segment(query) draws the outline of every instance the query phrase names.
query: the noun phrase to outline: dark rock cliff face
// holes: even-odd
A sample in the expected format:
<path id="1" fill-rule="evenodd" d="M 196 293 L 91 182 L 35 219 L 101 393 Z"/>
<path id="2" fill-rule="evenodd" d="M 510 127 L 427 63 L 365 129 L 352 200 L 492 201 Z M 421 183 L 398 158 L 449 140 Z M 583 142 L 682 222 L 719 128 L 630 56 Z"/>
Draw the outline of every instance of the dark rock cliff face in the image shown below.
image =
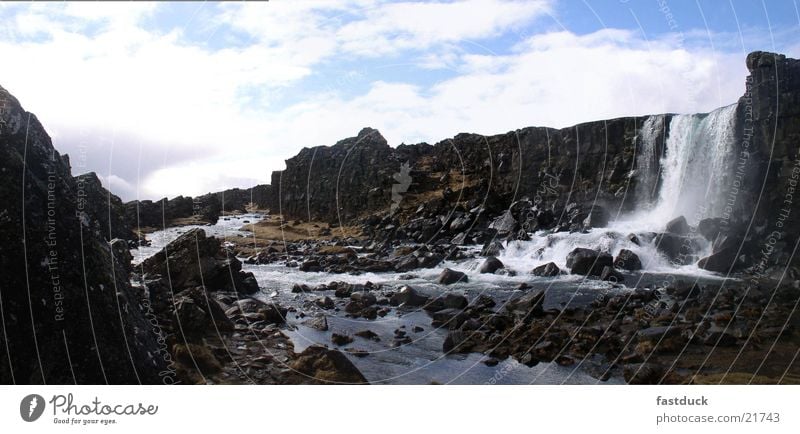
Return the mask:
<path id="1" fill-rule="evenodd" d="M 170 199 L 164 198 L 158 201 L 142 200 L 131 201 L 125 204 L 125 220 L 133 229 L 144 228 L 163 228 L 169 226 L 171 221 L 177 219 L 195 218 L 207 223 L 216 223 L 221 213 L 221 204 L 215 193 L 195 198 L 180 196 Z"/>
<path id="2" fill-rule="evenodd" d="M 747 66 L 750 73 L 747 82 L 747 91 L 739 101 L 737 116 L 740 155 L 737 161 L 736 178 L 741 184 L 736 184 L 731 190 L 731 201 L 740 211 L 741 227 L 737 236 L 751 240 L 750 245 L 746 247 L 757 252 L 757 271 L 761 272 L 766 264 L 786 265 L 800 235 L 800 196 L 796 190 L 800 177 L 800 61 L 777 54 L 761 52 L 754 52 L 747 56 Z M 792 261 L 795 265 L 799 259 L 796 254 Z"/>
<path id="3" fill-rule="evenodd" d="M 271 210 L 289 219 L 295 218 L 328 221 L 349 220 L 376 212 L 392 210 L 394 203 L 401 207 L 404 194 L 419 195 L 432 192 L 445 192 L 446 199 L 456 202 L 473 202 L 495 211 L 507 208 L 516 200 L 525 197 L 543 203 L 560 213 L 569 202 L 597 203 L 624 210 L 632 209 L 635 204 L 631 199 L 635 180 L 627 176 L 635 167 L 635 150 L 638 131 L 646 118 L 623 118 L 582 124 L 561 130 L 533 127 L 493 136 L 462 134 L 435 144 L 402 145 L 393 150 L 377 131 L 369 128 L 362 130 L 357 137 L 344 140 L 331 147 L 322 146 L 304 150 L 286 162 L 286 170 L 273 173 Z M 442 199 L 440 194 L 430 199 Z M 403 164 L 408 166 L 404 175 Z"/>
<path id="4" fill-rule="evenodd" d="M 269 200 L 271 196 L 271 185 L 258 185 L 251 188 L 244 189 L 238 188 L 230 189 L 215 193 L 210 193 L 200 197 L 205 198 L 212 195 L 216 196 L 224 212 L 242 212 L 246 211 L 246 207 L 251 203 L 260 209 L 265 209 L 269 207 Z"/>
<path id="5" fill-rule="evenodd" d="M 272 199 L 269 204 L 272 212 L 281 213 L 287 217 L 335 222 L 339 220 L 350 220 L 369 210 L 376 210 L 388 204 L 391 196 L 392 175 L 401 167 L 399 157 L 377 130 L 365 128 L 355 137 L 342 140 L 332 147 L 322 146 L 304 149 L 296 156 L 286 161 L 287 170 L 272 173 Z"/>
<path id="6" fill-rule="evenodd" d="M 100 229 L 102 236 L 109 241 L 116 238 L 127 240 L 136 239 L 129 221 L 125 217 L 125 206 L 121 199 L 104 188 L 100 180 L 94 171 L 74 177 L 78 191 L 82 193 L 78 198 L 77 207 L 83 210 L 87 215 L 96 220 L 96 224 Z"/>
<path id="7" fill-rule="evenodd" d="M 0 340 L 0 383 L 47 384 L 98 383 L 158 383 L 165 366 L 156 337 L 142 305 L 145 297 L 130 286 L 124 264 L 112 255 L 110 247 L 104 238 L 99 215 L 89 215 L 91 208 L 81 210 L 79 202 L 84 193 L 70 172 L 69 160 L 54 149 L 49 137 L 35 116 L 23 110 L 18 101 L 0 87 L 0 167 L 4 181 L 0 186 L 0 267 L 4 271 L 0 280 L 0 322 L 4 339 Z"/>

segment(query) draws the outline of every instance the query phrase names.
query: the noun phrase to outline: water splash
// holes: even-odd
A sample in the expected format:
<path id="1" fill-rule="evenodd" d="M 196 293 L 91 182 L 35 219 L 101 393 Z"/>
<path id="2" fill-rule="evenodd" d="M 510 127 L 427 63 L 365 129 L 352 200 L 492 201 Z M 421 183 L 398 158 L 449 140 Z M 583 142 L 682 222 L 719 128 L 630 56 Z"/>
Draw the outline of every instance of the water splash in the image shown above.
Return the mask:
<path id="1" fill-rule="evenodd" d="M 709 275 L 694 264 L 678 267 L 661 255 L 652 241 L 656 233 L 663 232 L 668 221 L 682 214 L 692 226 L 704 218 L 721 216 L 734 161 L 736 103 L 707 114 L 675 115 L 670 120 L 662 158 L 658 160 L 659 140 L 665 129 L 665 116 L 649 116 L 639 131 L 639 151 L 636 174 L 638 182 L 636 192 L 640 209 L 611 223 L 608 228 L 593 229 L 585 233 L 537 233 L 530 242 L 510 242 L 499 259 L 519 270 L 550 262 L 564 269 L 567 254 L 577 247 L 584 247 L 617 255 L 621 249 L 631 250 L 639 256 L 645 270 L 652 272 L 671 272 L 680 269 L 681 273 Z M 697 239 L 700 249 L 696 254 L 700 257 L 710 254 L 710 243 Z M 627 237 L 633 233 L 640 242 L 634 242 Z"/>

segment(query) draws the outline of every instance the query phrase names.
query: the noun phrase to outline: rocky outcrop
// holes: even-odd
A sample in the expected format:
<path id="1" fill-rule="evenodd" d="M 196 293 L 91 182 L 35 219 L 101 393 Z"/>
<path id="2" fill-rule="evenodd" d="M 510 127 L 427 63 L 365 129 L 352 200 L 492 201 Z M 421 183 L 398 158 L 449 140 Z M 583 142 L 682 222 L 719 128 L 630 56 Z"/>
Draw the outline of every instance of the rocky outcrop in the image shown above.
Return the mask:
<path id="1" fill-rule="evenodd" d="M 258 286 L 252 273 L 242 271 L 242 263 L 233 255 L 222 249 L 220 240 L 213 237 L 206 237 L 204 229 L 194 228 L 184 233 L 159 252 L 144 261 L 141 265 L 141 269 L 144 273 L 146 279 L 162 278 L 167 280 L 168 285 L 174 291 L 199 286 L 204 287 L 209 291 L 231 291 L 246 294 L 250 294 L 258 291 Z"/>
<path id="2" fill-rule="evenodd" d="M 173 221 L 180 219 L 196 219 L 198 223 L 216 223 L 222 211 L 220 202 L 216 194 L 209 194 L 196 198 L 180 196 L 170 199 L 164 198 L 158 201 L 142 200 L 137 200 L 125 203 L 125 217 L 129 225 L 134 228 L 164 228 L 172 225 Z"/>
<path id="3" fill-rule="evenodd" d="M 4 180 L 0 187 L 0 269 L 5 270 L 0 278 L 3 339 L 0 344 L 0 383 L 39 384 L 122 384 L 161 383 L 167 366 L 164 349 L 159 345 L 157 332 L 148 318 L 145 297 L 139 289 L 131 287 L 126 269 L 114 256 L 107 239 L 124 226 L 111 221 L 112 234 L 95 207 L 100 201 L 82 202 L 88 193 L 71 174 L 69 159 L 55 150 L 48 135 L 34 114 L 23 110 L 18 101 L 4 89 L 0 87 L 0 164 Z M 94 183 L 92 194 L 102 193 Z"/>
<path id="4" fill-rule="evenodd" d="M 96 226 L 100 228 L 102 236 L 107 240 L 117 239 L 130 240 L 138 238 L 134 233 L 129 221 L 126 217 L 125 206 L 121 199 L 103 187 L 101 182 L 96 173 L 92 172 L 76 176 L 75 181 L 78 190 L 78 209 L 83 210 L 86 214 L 96 221 Z"/>

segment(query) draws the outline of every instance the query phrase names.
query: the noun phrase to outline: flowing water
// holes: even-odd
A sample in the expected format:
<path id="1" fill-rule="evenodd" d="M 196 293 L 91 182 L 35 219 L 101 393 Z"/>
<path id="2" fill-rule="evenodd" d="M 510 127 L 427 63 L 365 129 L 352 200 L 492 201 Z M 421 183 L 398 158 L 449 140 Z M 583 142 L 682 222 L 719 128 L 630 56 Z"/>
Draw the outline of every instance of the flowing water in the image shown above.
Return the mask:
<path id="1" fill-rule="evenodd" d="M 298 352 L 312 344 L 329 345 L 332 332 L 351 335 L 367 328 L 382 337 L 379 343 L 358 338 L 350 347 L 370 351 L 369 357 L 351 359 L 370 381 L 384 383 L 418 384 L 431 383 L 593 383 L 597 381 L 584 372 L 551 364 L 542 364 L 530 368 L 508 359 L 491 368 L 482 363 L 485 356 L 478 354 L 443 356 L 441 348 L 447 331 L 431 327 L 429 317 L 422 311 L 404 312 L 394 309 L 385 317 L 372 321 L 344 317 L 344 313 L 324 312 L 308 301 L 322 295 L 294 294 L 290 289 L 297 283 L 314 286 L 335 281 L 363 284 L 367 282 L 393 287 L 407 284 L 422 292 L 435 295 L 452 289 L 434 283 L 444 267 L 466 272 L 470 282 L 456 285 L 470 300 L 481 294 L 491 295 L 500 306 L 519 291 L 515 288 L 522 282 L 547 291 L 545 308 L 587 305 L 601 293 L 626 292 L 630 287 L 662 285 L 666 278 L 693 281 L 719 281 L 722 277 L 700 269 L 695 265 L 675 266 L 658 252 L 651 240 L 670 219 L 683 214 L 693 225 L 702 217 L 719 215 L 731 161 L 736 106 L 732 105 L 704 115 L 674 115 L 669 123 L 662 159 L 657 162 L 657 142 L 664 132 L 665 116 L 650 116 L 640 130 L 637 176 L 640 180 L 636 193 L 641 205 L 639 211 L 610 223 L 609 227 L 581 233 L 552 233 L 544 231 L 533 234 L 530 241 L 508 242 L 498 258 L 517 275 L 488 275 L 477 272 L 483 258 L 453 262 L 447 261 L 432 269 L 414 270 L 411 279 L 398 273 L 366 273 L 357 275 L 302 272 L 279 263 L 266 265 L 244 265 L 243 269 L 254 273 L 263 291 L 256 297 L 298 309 L 286 319 L 293 329 L 288 332 Z M 625 287 L 570 274 L 549 278 L 531 276 L 531 268 L 551 261 L 565 270 L 567 254 L 577 247 L 591 248 L 617 255 L 621 249 L 631 250 L 639 256 L 644 268 L 643 272 L 625 273 Z M 209 236 L 252 236 L 239 229 L 246 223 L 259 221 L 263 216 L 252 214 L 220 219 L 216 225 L 203 226 Z M 140 262 L 193 226 L 165 229 L 148 235 L 153 244 L 134 251 L 135 261 Z M 321 332 L 302 325 L 309 316 L 327 314 L 330 331 Z M 403 328 L 414 341 L 396 348 L 391 346 L 394 330 Z M 701 242 L 700 257 L 710 254 L 710 244 Z M 640 243 L 632 242 L 628 234 L 635 234 Z M 412 333 L 413 326 L 423 327 L 423 331 Z M 618 377 L 608 382 L 621 382 Z"/>

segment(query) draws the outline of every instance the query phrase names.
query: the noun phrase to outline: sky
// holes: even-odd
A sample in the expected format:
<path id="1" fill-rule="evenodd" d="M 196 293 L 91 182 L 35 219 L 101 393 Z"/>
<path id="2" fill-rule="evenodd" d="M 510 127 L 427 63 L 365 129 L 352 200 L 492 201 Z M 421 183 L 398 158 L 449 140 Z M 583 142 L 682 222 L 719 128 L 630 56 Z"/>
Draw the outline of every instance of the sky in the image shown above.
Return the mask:
<path id="1" fill-rule="evenodd" d="M 284 169 L 284 161 L 305 147 L 332 144 L 368 126 L 379 129 L 390 144 L 436 142 L 463 132 L 498 134 L 528 126 L 564 127 L 592 120 L 664 112 L 683 113 L 706 112 L 735 102 L 744 90 L 746 53 L 760 49 L 800 57 L 800 16 L 797 1 L 653 0 L 481 0 L 419 1 L 345 0 L 275 0 L 268 2 L 126 3 L 0 3 L 0 83 L 43 123 L 60 152 L 70 154 L 74 174 L 96 171 L 106 186 L 125 200 L 195 195 L 230 188 L 269 183 L 271 171 Z"/>

